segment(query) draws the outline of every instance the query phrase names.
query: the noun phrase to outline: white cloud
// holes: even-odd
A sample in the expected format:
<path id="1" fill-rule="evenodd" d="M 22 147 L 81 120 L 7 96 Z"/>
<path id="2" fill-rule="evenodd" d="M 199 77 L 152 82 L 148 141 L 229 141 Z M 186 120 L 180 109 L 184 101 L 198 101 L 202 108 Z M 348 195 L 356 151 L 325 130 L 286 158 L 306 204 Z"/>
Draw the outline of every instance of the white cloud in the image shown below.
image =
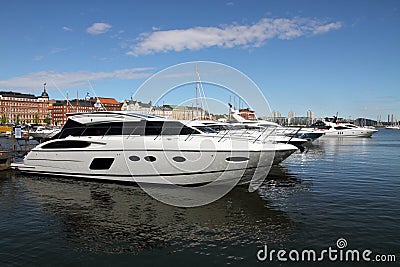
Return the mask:
<path id="1" fill-rule="evenodd" d="M 111 29 L 113 27 L 109 24 L 105 23 L 93 23 L 92 26 L 88 27 L 86 30 L 86 32 L 93 35 L 97 35 L 105 33 Z"/>
<path id="2" fill-rule="evenodd" d="M 339 22 L 333 22 L 335 23 L 330 23 L 328 24 L 315 27 L 315 29 L 313 31 L 314 34 L 320 34 L 325 33 L 331 30 L 338 29 L 342 27 L 342 24 Z"/>
<path id="3" fill-rule="evenodd" d="M 72 29 L 70 27 L 64 26 L 61 28 L 65 31 L 72 31 Z"/>
<path id="4" fill-rule="evenodd" d="M 81 86 L 88 86 L 88 81 L 94 81 L 110 79 L 121 80 L 141 79 L 149 76 L 153 73 L 148 73 L 154 68 L 132 68 L 128 69 L 121 69 L 108 72 L 92 72 L 86 71 L 66 72 L 44 71 L 29 73 L 24 75 L 11 78 L 4 80 L 0 80 L 0 86 L 1 90 L 9 90 L 36 91 L 40 92 L 44 82 L 47 82 L 49 90 L 56 89 L 55 84 L 60 90 L 62 89 L 75 88 Z"/>
<path id="5" fill-rule="evenodd" d="M 259 47 L 263 45 L 266 40 L 276 38 L 284 40 L 288 40 L 307 35 L 313 35 L 325 33 L 331 30 L 342 28 L 342 22 L 333 22 L 329 23 L 323 20 L 296 17 L 291 19 L 283 18 L 264 18 L 252 25 L 242 25 L 234 24 L 215 27 L 196 27 L 185 29 L 177 29 L 161 31 L 157 30 L 150 33 L 142 33 L 135 45 L 131 46 L 131 50 L 127 54 L 136 56 L 160 52 L 190 50 L 197 50 L 213 46 L 226 48 L 239 47 Z"/>
<path id="6" fill-rule="evenodd" d="M 35 61 L 39 61 L 44 59 L 44 56 L 40 55 L 36 55 L 38 56 L 34 56 L 33 59 Z"/>

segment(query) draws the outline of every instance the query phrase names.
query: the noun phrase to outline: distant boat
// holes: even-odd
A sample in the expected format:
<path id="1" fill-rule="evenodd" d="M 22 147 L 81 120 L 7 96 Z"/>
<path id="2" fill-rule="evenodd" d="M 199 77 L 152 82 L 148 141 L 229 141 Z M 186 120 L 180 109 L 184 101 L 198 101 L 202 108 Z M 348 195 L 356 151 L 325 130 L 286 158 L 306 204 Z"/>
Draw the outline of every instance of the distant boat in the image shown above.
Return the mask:
<path id="1" fill-rule="evenodd" d="M 379 130 L 363 127 L 359 127 L 351 123 L 345 122 L 340 122 L 337 120 L 337 116 L 332 117 L 334 118 L 329 119 L 327 118 L 323 121 L 318 121 L 311 126 L 313 127 L 325 131 L 325 136 L 330 137 L 370 137 Z"/>
<path id="2" fill-rule="evenodd" d="M 400 130 L 400 126 L 398 125 L 391 125 L 389 126 L 384 127 L 387 129 L 397 130 Z"/>
<path id="3" fill-rule="evenodd" d="M 387 129 L 396 130 L 400 130 L 400 124 L 397 120 L 394 124 L 392 120 L 392 124 L 385 127 Z"/>
<path id="4" fill-rule="evenodd" d="M 266 131 L 265 127 L 249 124 L 251 125 L 237 123 L 231 124 L 214 121 L 204 120 L 206 121 L 198 120 L 192 121 L 185 121 L 184 124 L 191 127 L 195 128 L 205 133 L 218 134 L 222 136 L 240 137 L 248 139 L 252 141 L 259 140 L 266 142 L 275 143 L 290 144 L 299 147 L 309 140 L 299 138 L 282 135 L 271 135 L 271 133 L 276 132 L 274 128 L 269 131 Z M 289 156 L 290 154 L 286 155 Z"/>
<path id="5" fill-rule="evenodd" d="M 50 129 L 43 126 L 39 126 L 35 131 L 31 132 L 30 131 L 30 136 L 35 139 L 38 140 L 50 139 L 55 136 L 55 135 L 61 131 L 59 128 L 54 128 Z"/>
<path id="6" fill-rule="evenodd" d="M 0 132 L 0 137 L 10 137 L 12 133 L 11 131 L 6 131 L 8 132 Z"/>
<path id="7" fill-rule="evenodd" d="M 285 127 L 273 122 L 268 121 L 264 120 L 255 119 L 253 120 L 245 119 L 242 115 L 239 110 L 233 109 L 231 104 L 228 104 L 230 109 L 230 113 L 236 121 L 240 124 L 252 127 L 258 127 L 267 128 L 269 127 L 276 128 L 274 135 L 278 136 L 282 135 L 288 137 L 294 141 L 292 138 L 296 138 L 305 139 L 312 142 L 322 136 L 325 132 L 320 130 L 307 127 Z"/>

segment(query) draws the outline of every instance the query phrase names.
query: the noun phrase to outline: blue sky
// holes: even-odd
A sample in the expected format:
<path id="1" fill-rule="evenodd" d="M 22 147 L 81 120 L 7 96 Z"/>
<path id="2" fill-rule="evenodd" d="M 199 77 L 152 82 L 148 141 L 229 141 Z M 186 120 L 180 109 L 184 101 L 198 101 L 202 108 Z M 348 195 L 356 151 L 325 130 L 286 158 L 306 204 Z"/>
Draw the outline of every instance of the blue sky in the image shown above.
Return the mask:
<path id="1" fill-rule="evenodd" d="M 272 109 L 279 111 L 285 116 L 292 109 L 301 117 L 311 108 L 317 116 L 331 116 L 338 112 L 343 118 L 365 116 L 376 119 L 379 114 L 385 120 L 390 113 L 400 118 L 400 1 L 394 1 L 230 1 L 117 1 L 7 1 L 2 3 L 0 11 L 0 27 L 2 36 L 0 44 L 0 89 L 39 94 L 45 81 L 51 98 L 62 99 L 67 93 L 74 98 L 78 89 L 81 98 L 88 92 L 99 96 L 114 97 L 119 100 L 128 99 L 147 78 L 167 67 L 184 62 L 197 60 L 219 62 L 240 70 L 255 82 L 264 94 Z M 194 98 L 194 91 L 187 90 L 185 97 Z M 220 101 L 229 101 L 229 95 L 220 95 Z"/>

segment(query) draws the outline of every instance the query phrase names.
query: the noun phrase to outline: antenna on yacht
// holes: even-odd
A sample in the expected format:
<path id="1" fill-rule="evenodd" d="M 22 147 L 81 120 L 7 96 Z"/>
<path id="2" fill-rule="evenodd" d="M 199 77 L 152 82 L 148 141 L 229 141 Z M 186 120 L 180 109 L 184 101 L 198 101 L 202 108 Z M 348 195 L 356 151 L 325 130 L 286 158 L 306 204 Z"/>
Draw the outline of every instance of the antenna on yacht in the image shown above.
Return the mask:
<path id="1" fill-rule="evenodd" d="M 72 104 L 70 104 L 68 96 L 68 92 L 67 90 L 66 95 L 67 109 L 67 114 L 68 112 L 68 106 L 69 104 L 72 108 L 73 107 Z"/>
<path id="2" fill-rule="evenodd" d="M 77 88 L 76 95 L 76 112 L 78 112 L 78 106 L 79 102 L 78 97 L 78 90 Z"/>
<path id="3" fill-rule="evenodd" d="M 196 63 L 196 69 L 197 81 L 199 82 L 196 82 L 196 100 L 197 98 L 197 84 L 201 85 L 200 86 L 200 99 L 201 107 L 204 112 L 204 116 L 206 109 L 209 113 L 209 108 L 208 104 L 206 100 L 206 97 L 204 89 L 202 85 L 202 84 L 199 72 L 198 71 L 198 67 Z"/>
<path id="4" fill-rule="evenodd" d="M 196 104 L 195 102 L 196 106 L 196 118 L 198 118 L 198 88 L 197 75 L 196 77 L 196 100 L 195 98 Z M 196 63 L 196 76 L 198 72 L 197 69 L 198 67 Z"/>
<path id="5" fill-rule="evenodd" d="M 229 120 L 231 120 L 231 109 L 232 105 L 230 104 L 231 102 L 231 94 L 229 97 L 228 107 L 229 105 L 228 112 Z"/>

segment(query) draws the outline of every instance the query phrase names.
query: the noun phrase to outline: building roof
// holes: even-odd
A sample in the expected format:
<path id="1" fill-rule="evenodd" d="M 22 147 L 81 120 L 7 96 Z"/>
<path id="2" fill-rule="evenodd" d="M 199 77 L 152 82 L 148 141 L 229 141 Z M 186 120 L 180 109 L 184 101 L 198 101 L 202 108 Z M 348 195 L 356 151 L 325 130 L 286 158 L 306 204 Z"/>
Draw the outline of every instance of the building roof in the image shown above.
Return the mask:
<path id="1" fill-rule="evenodd" d="M 0 91 L 0 96 L 5 97 L 23 98 L 27 98 L 34 99 L 38 98 L 38 97 L 32 94 L 28 94 L 15 92 L 11 91 Z"/>
<path id="2" fill-rule="evenodd" d="M 47 92 L 46 93 L 46 89 L 45 88 L 41 95 L 42 98 L 49 98 L 49 96 Z"/>
<path id="3" fill-rule="evenodd" d="M 116 105 L 120 105 L 120 104 L 116 99 L 112 98 L 107 98 L 100 97 L 96 98 L 91 98 L 91 101 L 95 101 L 96 103 L 97 99 L 103 104 Z"/>

